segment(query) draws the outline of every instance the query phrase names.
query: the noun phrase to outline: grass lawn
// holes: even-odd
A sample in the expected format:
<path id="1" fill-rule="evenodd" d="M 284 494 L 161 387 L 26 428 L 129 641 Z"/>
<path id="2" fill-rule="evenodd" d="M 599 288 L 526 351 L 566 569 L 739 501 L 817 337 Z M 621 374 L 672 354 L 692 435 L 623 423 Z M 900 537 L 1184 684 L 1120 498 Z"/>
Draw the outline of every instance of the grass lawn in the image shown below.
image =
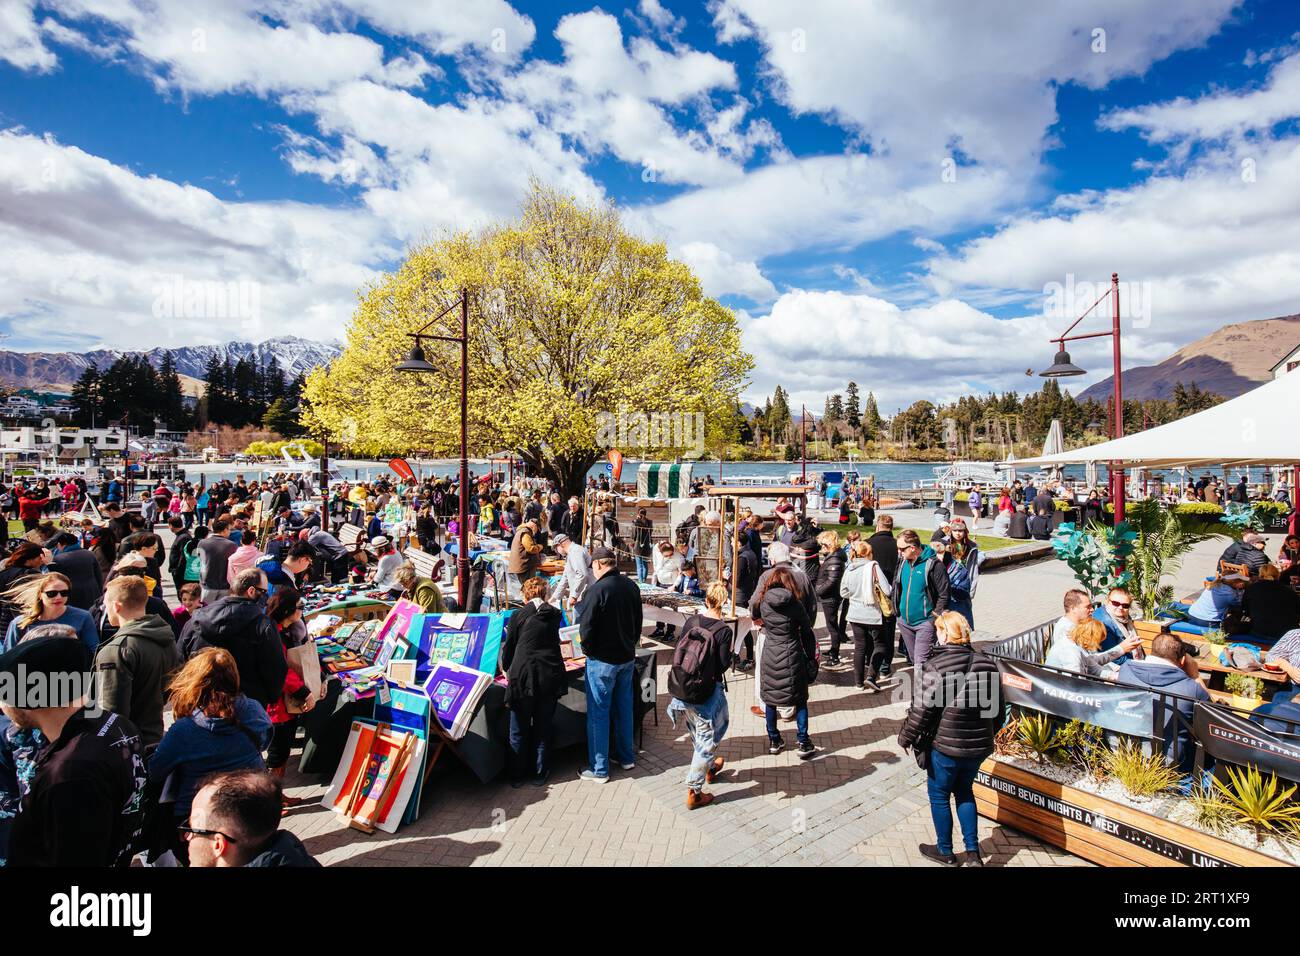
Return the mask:
<path id="1" fill-rule="evenodd" d="M 1027 543 L 1023 541 L 999 537 L 976 534 L 972 536 L 980 550 L 985 554 Z M 836 532 L 841 541 L 845 540 L 849 531 L 856 529 L 860 531 L 865 530 L 859 525 L 844 525 L 834 524 L 830 529 Z M 923 543 L 928 543 L 930 534 L 934 533 L 930 529 L 916 529 L 920 535 Z M 896 527 L 895 532 L 896 536 L 901 529 Z"/>

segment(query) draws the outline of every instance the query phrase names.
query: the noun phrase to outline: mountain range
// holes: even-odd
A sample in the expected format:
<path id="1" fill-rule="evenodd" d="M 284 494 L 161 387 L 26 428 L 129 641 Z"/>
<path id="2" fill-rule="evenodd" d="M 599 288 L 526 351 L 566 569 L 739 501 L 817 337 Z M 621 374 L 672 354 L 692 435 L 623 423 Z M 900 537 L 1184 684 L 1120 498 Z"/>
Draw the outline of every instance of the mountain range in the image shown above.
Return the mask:
<path id="1" fill-rule="evenodd" d="M 165 352 L 171 351 L 186 394 L 202 395 L 206 365 L 214 355 L 219 362 L 229 358 L 232 364 L 242 358 L 251 359 L 260 365 L 276 359 L 289 379 L 329 362 L 340 353 L 338 343 L 325 343 L 293 336 L 281 336 L 258 343 L 234 342 L 213 346 L 185 346 L 168 350 L 157 348 L 142 353 L 103 349 L 83 353 L 67 352 L 20 352 L 0 350 L 0 381 L 10 388 L 26 388 L 57 393 L 70 393 L 73 385 L 91 364 L 102 370 L 124 355 L 145 354 L 156 369 L 161 363 Z"/>
<path id="2" fill-rule="evenodd" d="M 1124 399 L 1167 399 L 1172 395 L 1175 385 L 1180 382 L 1186 386 L 1194 383 L 1203 391 L 1233 398 L 1270 380 L 1272 366 L 1300 344 L 1300 314 L 1250 321 L 1225 326 L 1181 348 L 1158 364 L 1126 369 L 1121 373 Z M 1081 401 L 1091 398 L 1103 402 L 1111 396 L 1113 376 L 1109 376 L 1076 396 Z"/>

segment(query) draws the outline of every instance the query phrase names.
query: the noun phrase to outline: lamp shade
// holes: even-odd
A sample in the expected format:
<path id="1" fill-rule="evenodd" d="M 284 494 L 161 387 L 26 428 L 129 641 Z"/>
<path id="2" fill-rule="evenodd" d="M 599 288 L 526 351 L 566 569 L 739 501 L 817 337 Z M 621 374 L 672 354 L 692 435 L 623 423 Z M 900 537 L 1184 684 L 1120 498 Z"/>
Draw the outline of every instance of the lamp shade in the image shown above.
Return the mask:
<path id="1" fill-rule="evenodd" d="M 1085 370 L 1073 364 L 1069 354 L 1066 350 L 1062 349 L 1056 353 L 1052 366 L 1038 374 L 1042 377 L 1055 378 L 1076 376 L 1086 374 Z"/>
<path id="2" fill-rule="evenodd" d="M 432 372 L 436 370 L 426 359 L 423 348 L 417 341 L 410 350 L 406 359 L 395 367 L 397 371 L 406 372 Z"/>

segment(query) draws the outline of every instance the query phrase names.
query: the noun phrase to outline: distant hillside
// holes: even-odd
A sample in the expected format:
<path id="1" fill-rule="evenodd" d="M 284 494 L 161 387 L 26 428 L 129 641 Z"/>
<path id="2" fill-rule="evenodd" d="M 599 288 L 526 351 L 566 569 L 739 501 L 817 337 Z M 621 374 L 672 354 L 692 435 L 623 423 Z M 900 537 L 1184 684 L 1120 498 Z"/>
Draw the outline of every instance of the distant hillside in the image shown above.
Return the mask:
<path id="1" fill-rule="evenodd" d="M 1156 365 L 1123 370 L 1123 392 L 1126 399 L 1165 399 L 1170 397 L 1177 383 L 1196 384 L 1201 390 L 1233 398 L 1269 380 L 1271 366 L 1300 343 L 1300 314 L 1229 325 L 1187 345 Z M 1103 402 L 1111 395 L 1112 377 L 1108 377 L 1076 396 L 1080 400 L 1095 399 Z"/>
<path id="2" fill-rule="evenodd" d="M 260 365 L 276 359 L 289 379 L 335 359 L 340 350 L 337 344 L 319 342 L 292 336 L 282 336 L 259 343 L 233 342 L 218 346 L 187 346 L 171 349 L 186 394 L 199 396 L 203 390 L 203 377 L 208 360 L 215 355 L 220 362 L 228 356 L 233 363 L 241 358 L 251 358 Z M 67 394 L 86 368 L 93 364 L 103 370 L 124 354 L 146 354 L 154 367 L 158 367 L 166 350 L 159 348 L 143 353 L 102 349 L 84 353 L 66 352 L 59 353 L 0 351 L 0 381 L 11 388 L 25 388 Z"/>

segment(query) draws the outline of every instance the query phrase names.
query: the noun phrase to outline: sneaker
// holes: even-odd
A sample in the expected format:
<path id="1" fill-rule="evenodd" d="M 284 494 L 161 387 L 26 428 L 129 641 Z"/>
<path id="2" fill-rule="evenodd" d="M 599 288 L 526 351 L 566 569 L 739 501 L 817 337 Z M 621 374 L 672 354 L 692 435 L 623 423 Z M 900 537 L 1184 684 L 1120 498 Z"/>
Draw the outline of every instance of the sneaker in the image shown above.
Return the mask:
<path id="1" fill-rule="evenodd" d="M 863 684 L 863 688 L 874 693 L 880 693 L 883 689 L 879 683 L 874 679 L 869 677 L 864 679 Z"/>
<path id="2" fill-rule="evenodd" d="M 523 788 L 525 784 L 525 780 L 516 780 L 511 782 L 511 788 L 517 790 Z"/>
<path id="3" fill-rule="evenodd" d="M 723 757 L 715 757 L 710 763 L 706 771 L 706 782 L 713 783 L 723 768 L 725 761 Z"/>
<path id="4" fill-rule="evenodd" d="M 580 776 L 581 780 L 600 784 L 604 784 L 608 782 L 608 776 L 597 775 L 589 769 L 581 771 Z"/>
<path id="5" fill-rule="evenodd" d="M 549 769 L 546 773 L 532 778 L 529 782 L 532 786 L 540 788 L 546 786 L 549 780 L 550 774 Z"/>
<path id="6" fill-rule="evenodd" d="M 922 856 L 946 866 L 959 866 L 956 856 L 950 853 L 946 854 L 942 854 L 936 845 L 926 844 L 919 844 L 918 849 Z"/>
<path id="7" fill-rule="evenodd" d="M 628 771 L 635 769 L 637 763 L 633 762 L 624 763 L 620 763 L 621 770 Z"/>
<path id="8" fill-rule="evenodd" d="M 769 746 L 769 755 L 776 755 L 782 752 L 785 748 L 785 743 L 783 739 L 779 738 L 770 741 Z"/>
<path id="9" fill-rule="evenodd" d="M 805 760 L 811 759 L 817 753 L 816 748 L 810 739 L 800 742 L 797 753 L 800 760 Z"/>
<path id="10" fill-rule="evenodd" d="M 706 806 L 713 802 L 715 798 L 714 794 L 701 790 L 688 789 L 688 795 L 686 803 L 688 809 L 692 810 L 701 807 Z"/>
<path id="11" fill-rule="evenodd" d="M 828 666 L 836 667 L 842 664 L 841 658 L 837 655 L 828 655 L 827 660 Z"/>
<path id="12" fill-rule="evenodd" d="M 978 851 L 966 851 L 960 855 L 960 865 L 982 867 L 984 863 L 980 854 Z"/>
<path id="13" fill-rule="evenodd" d="M 766 714 L 765 709 L 753 704 L 750 709 L 751 714 L 757 717 L 765 718 Z"/>

